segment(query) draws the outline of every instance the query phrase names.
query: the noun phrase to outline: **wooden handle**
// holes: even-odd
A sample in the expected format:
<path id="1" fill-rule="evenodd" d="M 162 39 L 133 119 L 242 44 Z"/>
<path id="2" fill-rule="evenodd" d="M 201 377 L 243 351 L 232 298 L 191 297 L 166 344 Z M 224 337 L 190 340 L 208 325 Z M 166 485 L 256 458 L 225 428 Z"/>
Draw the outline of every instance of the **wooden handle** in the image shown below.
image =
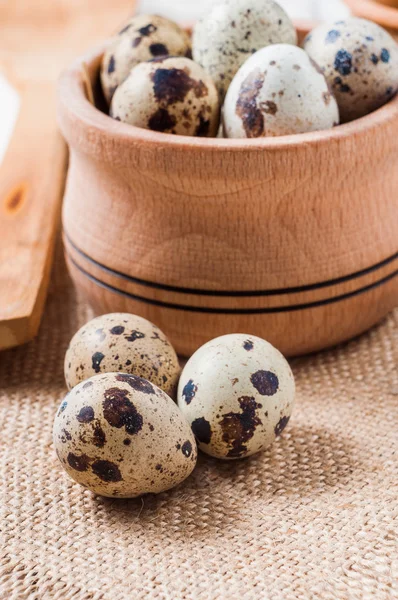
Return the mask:
<path id="1" fill-rule="evenodd" d="M 46 297 L 65 174 L 66 148 L 57 130 L 55 115 L 55 81 L 61 69 L 79 52 L 109 35 L 130 16 L 135 6 L 134 0 L 45 0 L 33 5 L 25 0 L 1 0 L 0 5 L 0 66 L 12 84 L 17 87 L 21 97 L 21 110 L 12 141 L 0 170 L 0 350 L 29 341 L 37 332 Z"/>
<path id="2" fill-rule="evenodd" d="M 396 8 L 398 8 L 398 0 L 377 0 L 379 3 Z"/>
<path id="3" fill-rule="evenodd" d="M 14 134 L 0 171 L 0 350 L 29 341 L 37 332 L 45 301 L 52 259 L 57 220 L 59 216 L 66 163 L 66 147 L 57 131 L 54 113 L 53 84 L 26 83 L 19 91 L 22 97 L 21 110 Z"/>

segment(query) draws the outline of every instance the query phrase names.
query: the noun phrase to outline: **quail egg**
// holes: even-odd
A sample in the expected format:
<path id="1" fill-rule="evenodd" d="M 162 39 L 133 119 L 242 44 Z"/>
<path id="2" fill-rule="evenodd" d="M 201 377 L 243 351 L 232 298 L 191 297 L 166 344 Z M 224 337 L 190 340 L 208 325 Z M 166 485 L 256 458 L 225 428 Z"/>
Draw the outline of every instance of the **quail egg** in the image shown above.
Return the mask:
<path id="1" fill-rule="evenodd" d="M 161 390 L 146 380 L 134 375 L 119 373 L 105 373 L 91 378 L 77 385 L 67 396 L 60 406 L 55 419 L 53 431 L 53 440 L 58 457 L 64 469 L 74 480 L 97 494 L 118 498 L 131 498 L 147 493 L 158 493 L 171 488 L 183 481 L 194 469 L 197 458 L 196 442 L 192 432 L 175 403 Z"/>
<path id="2" fill-rule="evenodd" d="M 295 394 L 295 386 L 293 374 L 287 362 L 280 352 L 264 340 L 251 335 L 231 334 L 214 339 L 203 346 L 194 354 L 183 369 L 178 390 L 178 404 L 185 417 L 190 424 L 198 442 L 199 448 L 208 454 L 221 459 L 235 459 L 249 456 L 270 446 L 287 425 L 293 410 Z"/>
<path id="3" fill-rule="evenodd" d="M 200 66 L 188 58 L 178 57 L 163 57 L 136 66 L 125 81 L 117 90 L 113 96 L 110 113 L 113 118 L 135 126 L 162 132 L 186 136 L 215 137 L 218 129 L 220 109 L 217 91 L 211 79 Z"/>
<path id="4" fill-rule="evenodd" d="M 345 20 L 318 26 L 306 38 L 304 44 L 305 51 L 319 64 L 338 102 L 342 122 L 347 122 L 363 116 L 382 106 L 395 95 L 398 89 L 398 46 L 394 39 L 382 28 L 376 24 L 364 19 L 352 17 Z"/>
<path id="5" fill-rule="evenodd" d="M 147 379 L 165 391 L 168 395 L 175 397 L 180 370 L 177 354 L 169 341 L 159 328 L 143 318 L 135 315 L 122 313 L 114 313 L 100 316 L 90 321 L 79 330 L 72 339 L 65 356 L 64 369 L 67 386 L 71 389 L 80 382 L 91 377 L 96 374 L 119 371 L 138 375 Z"/>
<path id="6" fill-rule="evenodd" d="M 284 43 L 297 44 L 297 36 L 294 26 L 285 12 L 274 0 L 223 0 L 216 3 L 205 17 L 195 25 L 193 36 L 193 57 L 195 61 L 202 65 L 213 78 L 222 101 L 235 74 L 248 57 L 260 49 L 271 44 Z"/>
<path id="7" fill-rule="evenodd" d="M 339 115 L 337 103 L 329 89 L 325 78 L 316 65 L 303 49 L 287 44 L 277 44 L 260 50 L 246 61 L 237 73 L 227 93 L 224 108 L 224 128 L 225 136 L 231 138 L 254 138 L 266 136 L 278 136 L 327 129 L 339 124 Z"/>
<path id="8" fill-rule="evenodd" d="M 101 70 L 101 79 L 104 95 L 109 103 L 116 88 L 126 79 L 132 68 L 141 62 L 160 56 L 168 55 L 185 56 L 191 57 L 191 42 L 188 33 L 171 20 L 161 16 L 147 15 L 133 17 L 111 42 L 104 55 Z"/>

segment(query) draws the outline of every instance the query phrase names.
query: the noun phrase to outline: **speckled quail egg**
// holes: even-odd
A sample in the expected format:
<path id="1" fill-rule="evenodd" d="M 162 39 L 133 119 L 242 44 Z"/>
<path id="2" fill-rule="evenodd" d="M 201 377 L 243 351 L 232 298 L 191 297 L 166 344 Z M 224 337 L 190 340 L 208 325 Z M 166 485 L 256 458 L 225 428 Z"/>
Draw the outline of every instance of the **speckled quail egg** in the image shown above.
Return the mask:
<path id="1" fill-rule="evenodd" d="M 382 106 L 394 96 L 398 89 L 398 45 L 394 40 L 383 28 L 367 20 L 353 17 L 343 21 L 320 25 L 309 34 L 304 43 L 305 50 L 320 66 L 335 96 L 339 106 L 342 121 L 347 122 L 365 115 Z"/>
<path id="2" fill-rule="evenodd" d="M 227 138 L 254 138 L 266 136 L 278 136 L 327 129 L 339 124 L 339 114 L 336 100 L 330 92 L 325 78 L 318 67 L 302 49 L 288 44 L 277 44 L 263 49 L 254 54 L 239 70 L 228 91 L 224 107 L 224 133 Z"/>
<path id="3" fill-rule="evenodd" d="M 188 136 L 215 137 L 218 131 L 220 110 L 217 91 L 211 79 L 200 66 L 188 58 L 176 57 L 166 57 L 143 63 L 134 68 L 129 76 L 113 95 L 110 114 L 114 118 L 135 126 L 162 132 Z"/>
<path id="4" fill-rule="evenodd" d="M 188 33 L 171 20 L 161 16 L 147 15 L 133 17 L 111 42 L 104 55 L 101 70 L 101 79 L 104 95 L 109 103 L 116 88 L 126 79 L 132 68 L 141 62 L 150 60 L 155 57 L 167 55 L 182 56 L 191 56 L 191 41 Z"/>
<path id="5" fill-rule="evenodd" d="M 53 433 L 54 444 L 59 459 L 66 472 L 77 482 L 100 495 L 119 498 L 135 497 L 147 493 L 158 493 L 171 488 L 183 481 L 194 469 L 197 458 L 196 442 L 191 430 L 175 403 L 161 390 L 146 380 L 134 375 L 119 373 L 107 373 L 92 377 L 73 388 L 62 403 L 55 418 Z"/>
<path id="6" fill-rule="evenodd" d="M 235 459 L 249 456 L 270 446 L 287 425 L 293 410 L 295 394 L 295 383 L 291 369 L 282 354 L 266 341 L 251 335 L 233 334 L 217 338 L 202 346 L 188 361 L 181 376 L 178 391 L 178 404 L 185 417 L 190 424 L 198 442 L 199 448 L 208 454 L 221 459 Z"/>
<path id="7" fill-rule="evenodd" d="M 165 391 L 168 395 L 175 397 L 180 370 L 177 354 L 169 341 L 160 329 L 145 319 L 135 315 L 123 313 L 114 313 L 100 316 L 90 321 L 79 330 L 72 339 L 65 356 L 64 369 L 67 386 L 71 389 L 80 382 L 100 373 L 119 371 L 138 375 L 150 381 Z"/>
<path id="8" fill-rule="evenodd" d="M 260 49 L 271 44 L 282 43 L 297 44 L 297 36 L 294 26 L 285 12 L 274 0 L 223 0 L 214 5 L 209 13 L 200 21 L 196 24 L 193 34 L 193 56 L 195 61 L 202 65 L 213 78 L 222 100 L 235 74 L 248 57 Z"/>

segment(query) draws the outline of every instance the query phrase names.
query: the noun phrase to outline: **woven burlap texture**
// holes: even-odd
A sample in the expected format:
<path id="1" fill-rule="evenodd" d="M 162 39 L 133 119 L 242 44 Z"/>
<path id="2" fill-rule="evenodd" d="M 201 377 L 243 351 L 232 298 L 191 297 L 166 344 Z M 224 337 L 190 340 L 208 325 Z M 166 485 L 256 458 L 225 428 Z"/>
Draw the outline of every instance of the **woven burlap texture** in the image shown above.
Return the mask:
<path id="1" fill-rule="evenodd" d="M 1 521 L 0 600 L 31 599 L 90 600 L 183 599 L 330 600 L 361 599 L 384 600 L 398 597 L 397 503 L 398 347 L 398 311 L 388 317 L 381 325 L 359 338 L 332 351 L 292 361 L 297 383 L 297 405 L 291 424 L 271 450 L 247 460 L 225 464 L 201 455 L 196 471 L 186 482 L 170 492 L 140 500 L 119 501 L 97 497 L 70 481 L 59 465 L 52 444 L 52 423 L 58 405 L 66 391 L 63 379 L 63 356 L 71 336 L 91 315 L 90 309 L 75 294 L 59 252 L 40 336 L 29 345 L 0 354 L 0 515 Z"/>

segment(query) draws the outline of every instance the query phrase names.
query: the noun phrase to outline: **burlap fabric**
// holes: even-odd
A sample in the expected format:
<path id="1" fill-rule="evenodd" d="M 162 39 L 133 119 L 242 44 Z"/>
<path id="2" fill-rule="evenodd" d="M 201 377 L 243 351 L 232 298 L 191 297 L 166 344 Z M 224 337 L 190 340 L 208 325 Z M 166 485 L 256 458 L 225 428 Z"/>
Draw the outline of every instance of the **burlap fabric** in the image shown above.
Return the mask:
<path id="1" fill-rule="evenodd" d="M 397 503 L 398 347 L 398 311 L 369 333 L 337 349 L 292 362 L 298 387 L 298 404 L 290 426 L 271 450 L 243 462 L 223 463 L 202 456 L 193 475 L 174 491 L 142 500 L 114 501 L 97 497 L 70 481 L 60 468 L 52 446 L 51 433 L 55 411 L 64 393 L 63 358 L 70 336 L 92 314 L 78 298 L 69 281 L 59 253 L 45 316 L 38 340 L 24 347 L 0 354 L 0 463 L 1 513 L 0 600 L 27 599 L 93 600 L 182 599 L 331 600 L 360 599 L 385 600 L 398 597 Z"/>

